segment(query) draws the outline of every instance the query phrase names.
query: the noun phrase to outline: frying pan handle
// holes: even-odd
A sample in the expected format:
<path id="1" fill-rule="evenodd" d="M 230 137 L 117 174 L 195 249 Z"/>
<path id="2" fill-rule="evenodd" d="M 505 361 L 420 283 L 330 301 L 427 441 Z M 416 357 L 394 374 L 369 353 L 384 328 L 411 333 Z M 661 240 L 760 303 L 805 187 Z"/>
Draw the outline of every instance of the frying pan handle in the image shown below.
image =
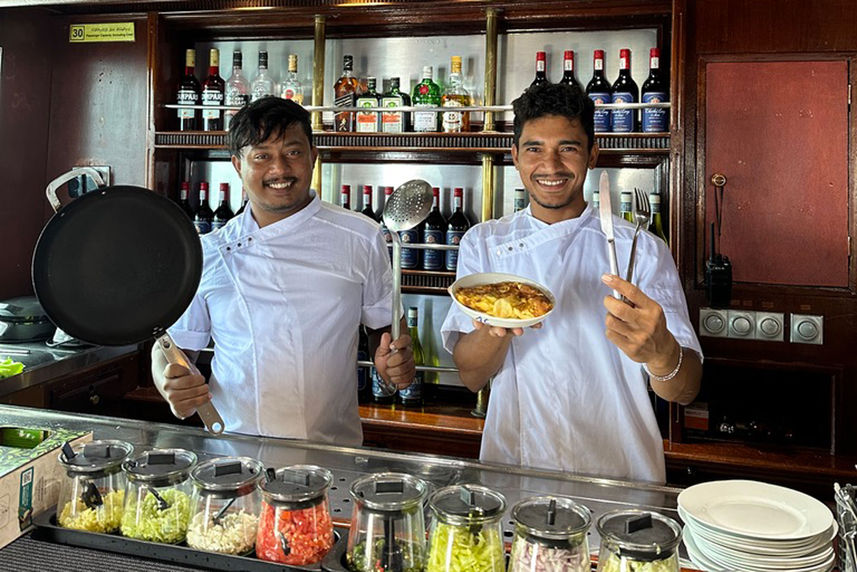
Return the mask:
<path id="1" fill-rule="evenodd" d="M 166 333 L 157 338 L 156 342 L 159 346 L 163 353 L 169 363 L 183 366 L 193 373 L 199 373 L 198 369 L 187 357 L 175 343 L 169 334 Z M 197 407 L 197 412 L 204 423 L 209 432 L 216 435 L 223 433 L 225 426 L 223 419 L 211 401 L 209 401 Z"/>
<path id="2" fill-rule="evenodd" d="M 54 211 L 58 212 L 62 206 L 62 203 L 57 196 L 56 190 L 71 180 L 75 179 L 82 175 L 86 175 L 92 178 L 99 187 L 103 186 L 104 182 L 99 172 L 93 168 L 87 167 L 79 167 L 61 175 L 49 183 L 46 190 L 47 197 Z"/>

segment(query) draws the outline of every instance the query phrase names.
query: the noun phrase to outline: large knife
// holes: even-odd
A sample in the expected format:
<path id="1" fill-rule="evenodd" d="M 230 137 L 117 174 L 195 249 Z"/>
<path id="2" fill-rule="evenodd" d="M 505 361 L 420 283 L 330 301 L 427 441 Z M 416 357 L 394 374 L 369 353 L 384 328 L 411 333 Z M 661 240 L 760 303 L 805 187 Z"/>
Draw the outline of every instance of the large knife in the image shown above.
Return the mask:
<path id="1" fill-rule="evenodd" d="M 615 246 L 613 223 L 613 215 L 611 201 L 609 177 L 606 171 L 602 171 L 600 178 L 599 189 L 599 212 L 601 228 L 605 235 L 607 240 L 608 255 L 610 263 L 610 270 L 611 274 L 618 276 L 618 264 Z M 613 290 L 613 295 L 617 300 L 622 298 L 618 291 Z"/>

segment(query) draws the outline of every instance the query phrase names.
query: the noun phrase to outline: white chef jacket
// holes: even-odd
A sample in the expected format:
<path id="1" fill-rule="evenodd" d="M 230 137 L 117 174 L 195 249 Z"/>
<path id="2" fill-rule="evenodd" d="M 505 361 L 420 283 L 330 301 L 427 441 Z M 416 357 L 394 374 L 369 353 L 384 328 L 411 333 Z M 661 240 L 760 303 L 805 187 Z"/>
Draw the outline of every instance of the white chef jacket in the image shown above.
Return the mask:
<path id="1" fill-rule="evenodd" d="M 529 208 L 515 214 L 473 226 L 460 242 L 457 277 L 486 271 L 516 274 L 537 281 L 550 289 L 556 297 L 556 307 L 540 329 L 527 329 L 523 336 L 514 338 L 504 362 L 493 379 L 480 457 L 486 461 L 661 483 L 665 481 L 663 444 L 649 396 L 644 371 L 606 338 L 604 296 L 611 293 L 600 277 L 610 269 L 605 237 L 594 209 L 589 205 L 579 217 L 550 225 L 533 217 Z M 680 344 L 702 354 L 688 316 L 686 301 L 673 260 L 665 243 L 648 232 L 639 233 L 634 283 L 663 307 L 668 328 Z M 472 320 L 452 304 L 441 330 L 445 349 L 452 352 L 460 334 L 473 331 Z M 635 227 L 614 215 L 614 224 L 619 263 L 624 275 Z"/>
<path id="2" fill-rule="evenodd" d="M 359 323 L 375 329 L 391 325 L 392 275 L 388 251 L 379 225 L 364 215 L 322 202 L 314 193 L 311 202 L 298 213 L 260 229 L 249 208 L 218 230 L 202 237 L 204 261 L 200 286 L 185 314 L 168 330 L 179 347 L 194 350 L 205 348 L 213 337 L 215 348 L 210 386 L 213 402 L 221 414 L 228 432 L 297 438 L 348 445 L 363 443 L 357 403 L 356 359 Z"/>

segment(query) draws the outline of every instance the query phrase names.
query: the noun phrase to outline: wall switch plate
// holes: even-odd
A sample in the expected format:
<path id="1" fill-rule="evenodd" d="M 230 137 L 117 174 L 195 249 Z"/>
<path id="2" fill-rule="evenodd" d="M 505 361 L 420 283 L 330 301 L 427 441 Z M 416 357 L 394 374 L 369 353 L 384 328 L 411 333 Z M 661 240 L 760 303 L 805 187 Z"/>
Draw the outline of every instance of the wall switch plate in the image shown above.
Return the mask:
<path id="1" fill-rule="evenodd" d="M 793 343 L 799 343 L 820 345 L 823 344 L 823 316 L 813 315 L 791 314 L 790 317 L 791 329 L 790 341 Z"/>
<path id="2" fill-rule="evenodd" d="M 755 313 L 751 311 L 744 311 L 730 310 L 726 312 L 728 325 L 727 336 L 731 338 L 750 339 L 754 339 L 756 326 Z"/>
<path id="3" fill-rule="evenodd" d="M 81 176 L 68 182 L 68 192 L 70 197 L 75 198 L 86 192 L 94 190 L 98 187 L 93 179 L 87 175 L 83 174 Z M 102 179 L 105 187 L 111 185 L 110 166 L 104 165 L 84 165 L 98 172 Z M 72 168 L 73 171 L 80 169 L 82 166 L 79 165 Z"/>
<path id="4" fill-rule="evenodd" d="M 702 336 L 717 337 L 727 337 L 727 311 L 708 308 L 700 308 L 699 327 L 699 333 Z"/>
<path id="5" fill-rule="evenodd" d="M 784 320 L 784 313 L 760 312 L 756 312 L 756 335 L 754 339 L 768 341 L 785 341 Z"/>

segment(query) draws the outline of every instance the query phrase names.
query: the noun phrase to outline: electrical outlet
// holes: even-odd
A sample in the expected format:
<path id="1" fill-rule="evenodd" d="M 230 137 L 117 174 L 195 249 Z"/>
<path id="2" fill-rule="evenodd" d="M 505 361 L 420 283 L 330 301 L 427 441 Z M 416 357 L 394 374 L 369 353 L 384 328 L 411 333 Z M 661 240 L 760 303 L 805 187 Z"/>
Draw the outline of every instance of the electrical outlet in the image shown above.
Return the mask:
<path id="1" fill-rule="evenodd" d="M 700 336 L 719 337 L 727 337 L 727 312 L 724 310 L 719 310 L 708 308 L 700 308 L 699 329 Z"/>
<path id="2" fill-rule="evenodd" d="M 820 345 L 823 344 L 823 316 L 790 314 L 791 328 L 790 342 L 794 343 L 799 343 Z"/>
<path id="3" fill-rule="evenodd" d="M 784 322 L 784 314 L 780 313 L 762 312 L 756 312 L 756 339 L 767 341 L 785 341 Z"/>
<path id="4" fill-rule="evenodd" d="M 94 170 L 99 173 L 103 182 L 103 186 L 110 186 L 111 182 L 111 169 L 109 165 L 79 165 L 73 167 L 73 170 L 81 169 L 83 166 Z M 87 184 L 87 190 L 91 190 L 95 188 L 93 180 L 92 182 Z"/>
<path id="5" fill-rule="evenodd" d="M 752 339 L 755 337 L 756 322 L 755 317 L 755 313 L 751 311 L 744 311 L 728 310 L 727 315 L 728 329 L 727 336 L 731 338 Z"/>

